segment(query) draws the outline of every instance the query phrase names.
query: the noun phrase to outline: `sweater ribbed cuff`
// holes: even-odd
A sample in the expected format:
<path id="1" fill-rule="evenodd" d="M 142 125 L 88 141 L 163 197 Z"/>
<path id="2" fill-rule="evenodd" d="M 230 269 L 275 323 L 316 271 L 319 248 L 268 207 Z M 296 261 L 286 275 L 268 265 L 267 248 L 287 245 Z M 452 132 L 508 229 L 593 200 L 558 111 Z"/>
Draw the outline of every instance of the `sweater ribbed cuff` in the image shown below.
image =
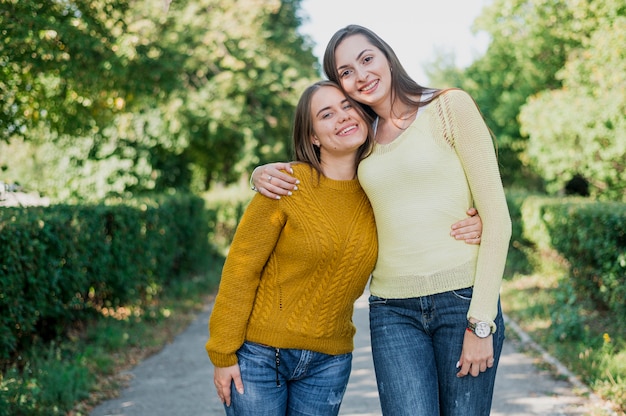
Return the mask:
<path id="1" fill-rule="evenodd" d="M 208 352 L 209 357 L 211 361 L 215 367 L 229 367 L 234 365 L 238 363 L 238 359 L 236 354 L 225 354 L 213 352 Z"/>

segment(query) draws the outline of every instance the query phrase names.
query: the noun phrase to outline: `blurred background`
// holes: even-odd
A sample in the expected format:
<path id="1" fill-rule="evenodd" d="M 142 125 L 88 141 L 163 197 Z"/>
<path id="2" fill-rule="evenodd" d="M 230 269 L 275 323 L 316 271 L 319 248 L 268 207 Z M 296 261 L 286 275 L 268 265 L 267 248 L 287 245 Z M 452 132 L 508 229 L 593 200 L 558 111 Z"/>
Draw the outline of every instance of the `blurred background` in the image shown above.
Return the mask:
<path id="1" fill-rule="evenodd" d="M 89 200 L 103 197 L 179 189 L 201 192 L 240 181 L 257 163 L 290 159 L 289 138 L 294 105 L 303 87 L 321 76 L 319 58 L 332 32 L 351 22 L 371 27 L 392 45 L 418 83 L 434 87 L 458 86 L 474 95 L 498 141 L 502 173 L 506 186 L 536 189 L 552 193 L 572 191 L 612 200 L 625 200 L 625 111 L 624 4 L 620 0 L 586 1 L 544 1 L 500 0 L 420 2 L 410 6 L 400 1 L 379 2 L 306 0 L 197 0 L 193 1 L 121 0 L 54 0 L 45 2 L 2 0 L 0 14 L 0 180 L 57 201 Z"/>
<path id="2" fill-rule="evenodd" d="M 513 228 L 501 295 L 504 312 L 621 415 L 626 411 L 626 7 L 625 0 L 447 0 L 409 2 L 398 0 L 0 0 L 0 415 L 85 415 L 96 404 L 115 395 L 127 380 L 123 372 L 168 343 L 210 303 L 218 286 L 223 262 L 239 220 L 253 194 L 247 182 L 252 169 L 261 163 L 291 160 L 290 137 L 295 106 L 303 88 L 322 77 L 320 59 L 327 42 L 336 30 L 352 22 L 371 28 L 387 41 L 419 84 L 432 87 L 461 87 L 474 97 L 494 135 Z"/>

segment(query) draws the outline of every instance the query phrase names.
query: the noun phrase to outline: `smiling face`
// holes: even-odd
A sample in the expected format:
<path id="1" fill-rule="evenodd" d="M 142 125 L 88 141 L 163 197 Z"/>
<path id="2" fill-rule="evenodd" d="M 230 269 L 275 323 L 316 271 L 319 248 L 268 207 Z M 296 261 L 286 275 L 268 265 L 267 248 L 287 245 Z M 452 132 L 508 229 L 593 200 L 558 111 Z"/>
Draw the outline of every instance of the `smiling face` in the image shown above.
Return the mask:
<path id="1" fill-rule="evenodd" d="M 391 98 L 391 72 L 389 62 L 381 50 L 371 44 L 365 36 L 360 34 L 354 34 L 343 39 L 337 46 L 334 55 L 337 74 L 342 87 L 349 96 L 359 102 L 375 108 Z"/>
<path id="2" fill-rule="evenodd" d="M 330 158 L 348 155 L 353 156 L 359 147 L 364 144 L 367 138 L 368 128 L 366 123 L 358 112 L 340 89 L 330 86 L 325 86 L 320 88 L 312 95 L 310 108 L 313 131 L 311 142 L 320 148 L 321 160 L 327 162 Z"/>

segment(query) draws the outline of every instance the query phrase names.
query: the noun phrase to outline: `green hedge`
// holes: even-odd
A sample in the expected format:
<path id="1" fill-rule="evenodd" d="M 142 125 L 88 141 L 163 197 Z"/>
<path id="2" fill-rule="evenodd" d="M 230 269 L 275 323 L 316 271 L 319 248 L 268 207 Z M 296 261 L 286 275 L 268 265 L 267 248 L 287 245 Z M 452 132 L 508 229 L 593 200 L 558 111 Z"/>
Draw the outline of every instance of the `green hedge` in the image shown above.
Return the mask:
<path id="1" fill-rule="evenodd" d="M 607 309 L 623 315 L 626 311 L 626 203 L 597 202 L 579 198 L 555 198 L 531 196 L 524 200 L 521 209 L 525 238 L 533 242 L 536 248 L 541 250 L 554 249 L 569 263 L 570 277 L 572 285 L 581 299 L 590 299 L 600 308 Z"/>
<path id="2" fill-rule="evenodd" d="M 74 323 L 89 318 L 99 308 L 138 303 L 162 289 L 172 279 L 179 279 L 204 266 L 212 249 L 208 241 L 208 218 L 204 200 L 193 195 L 174 195 L 148 199 L 125 201 L 110 201 L 97 205 L 55 205 L 50 207 L 0 208 L 0 360 L 6 360 L 30 344 L 35 336 L 45 339 L 53 339 Z"/>

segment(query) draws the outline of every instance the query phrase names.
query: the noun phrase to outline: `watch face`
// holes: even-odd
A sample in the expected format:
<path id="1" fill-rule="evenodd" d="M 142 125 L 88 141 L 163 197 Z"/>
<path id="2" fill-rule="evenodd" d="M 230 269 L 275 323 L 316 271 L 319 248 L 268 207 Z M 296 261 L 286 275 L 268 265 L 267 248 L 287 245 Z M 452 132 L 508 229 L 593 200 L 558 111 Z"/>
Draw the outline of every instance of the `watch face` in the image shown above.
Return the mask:
<path id="1" fill-rule="evenodd" d="M 491 334 L 491 328 L 489 324 L 485 322 L 478 322 L 475 327 L 475 333 L 478 337 L 483 338 L 485 338 Z"/>

